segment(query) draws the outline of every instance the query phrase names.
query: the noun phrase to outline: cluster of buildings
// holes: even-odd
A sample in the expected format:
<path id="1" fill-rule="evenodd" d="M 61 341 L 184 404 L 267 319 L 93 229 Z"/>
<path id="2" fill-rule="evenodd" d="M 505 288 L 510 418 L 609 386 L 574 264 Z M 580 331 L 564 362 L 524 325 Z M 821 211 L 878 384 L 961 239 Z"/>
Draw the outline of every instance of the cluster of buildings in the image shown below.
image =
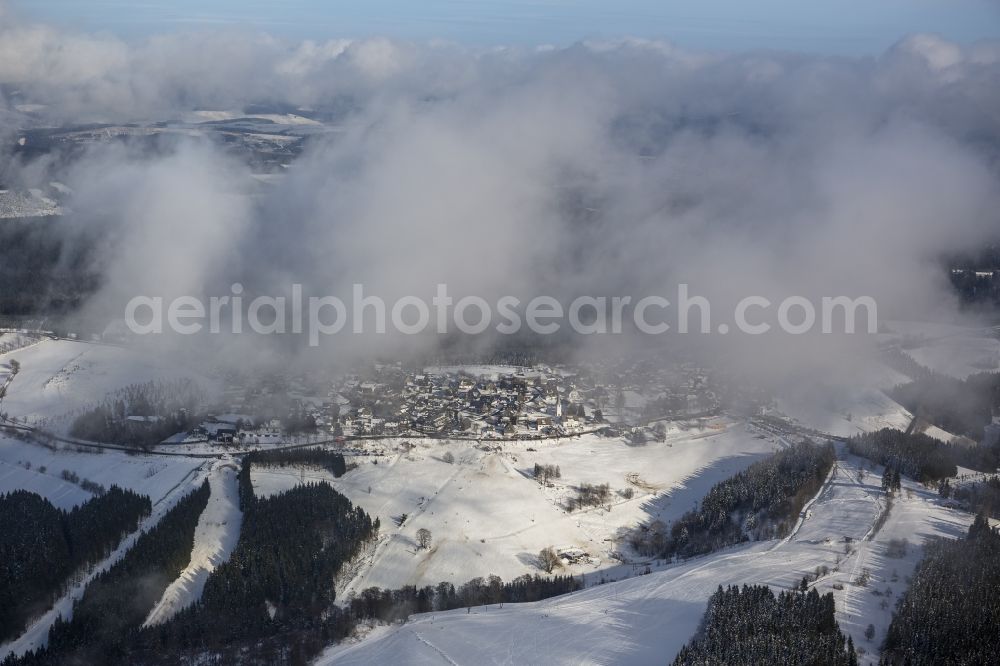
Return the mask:
<path id="1" fill-rule="evenodd" d="M 574 368 L 539 366 L 522 369 L 508 366 L 409 368 L 397 363 L 375 365 L 361 373 L 342 376 L 332 382 L 310 378 L 262 378 L 229 382 L 221 410 L 231 414 L 211 417 L 189 434 L 189 438 L 221 444 L 263 445 L 284 443 L 294 435 L 315 435 L 328 438 L 429 436 L 484 440 L 537 439 L 595 432 L 627 436 L 658 435 L 653 417 L 697 415 L 718 407 L 718 399 L 704 371 L 698 368 L 680 368 L 667 373 L 638 367 L 615 373 Z"/>
<path id="2" fill-rule="evenodd" d="M 414 434 L 484 438 L 528 438 L 576 433 L 595 428 L 604 418 L 592 395 L 586 395 L 570 377 L 538 370 L 500 372 L 479 377 L 460 371 L 405 371 L 398 366 L 379 366 L 373 376 L 363 380 L 356 376 L 347 377 L 336 388 L 336 401 L 347 406 L 338 416 L 339 432 L 356 436 L 371 435 Z"/>
<path id="3" fill-rule="evenodd" d="M 62 215 L 63 211 L 58 202 L 47 196 L 41 189 L 33 189 L 22 191 L 0 189 L 0 219 L 43 217 Z"/>

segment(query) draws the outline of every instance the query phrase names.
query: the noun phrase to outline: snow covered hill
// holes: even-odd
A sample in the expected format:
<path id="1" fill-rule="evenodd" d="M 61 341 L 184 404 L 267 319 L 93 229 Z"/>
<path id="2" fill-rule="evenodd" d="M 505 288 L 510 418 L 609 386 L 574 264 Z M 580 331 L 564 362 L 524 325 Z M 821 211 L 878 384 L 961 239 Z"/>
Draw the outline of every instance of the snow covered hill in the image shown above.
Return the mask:
<path id="1" fill-rule="evenodd" d="M 213 380 L 198 370 L 184 366 L 171 359 L 154 357 L 134 350 L 114 346 L 73 341 L 45 339 L 35 345 L 0 355 L 0 383 L 7 377 L 10 359 L 18 360 L 20 371 L 11 383 L 2 407 L 9 415 L 32 424 L 42 424 L 55 432 L 65 432 L 70 424 L 69 416 L 76 410 L 100 403 L 109 394 L 128 385 L 158 380 L 194 379 L 206 385 L 212 385 Z"/>
<path id="2" fill-rule="evenodd" d="M 842 585 L 844 590 L 835 590 L 838 622 L 867 653 L 862 660 L 872 662 L 885 632 L 894 599 L 906 589 L 902 581 L 919 557 L 919 545 L 933 536 L 959 536 L 971 521 L 971 516 L 946 508 L 934 494 L 907 482 L 885 526 L 869 541 L 865 541 L 880 511 L 877 489 L 878 470 L 858 482 L 859 460 L 842 460 L 794 534 L 786 540 L 754 544 L 663 568 L 653 573 L 592 587 L 579 592 L 534 603 L 484 607 L 421 615 L 400 626 L 376 628 L 366 639 L 330 648 L 317 662 L 320 666 L 369 663 L 450 664 L 637 664 L 668 663 L 695 631 L 709 597 L 719 585 L 761 583 L 788 589 L 823 565 L 832 570 L 815 583 L 822 593 Z M 895 559 L 886 556 L 889 540 L 906 536 L 912 543 L 905 558 Z M 868 622 L 875 622 L 878 633 L 872 642 L 863 637 Z M 864 569 L 869 570 L 867 587 L 855 583 Z M 894 587 L 891 598 L 880 593 L 889 586 Z M 888 609 L 881 608 L 882 599 L 889 601 Z"/>
<path id="3" fill-rule="evenodd" d="M 294 468 L 253 468 L 252 477 L 257 495 L 269 495 L 295 486 L 303 477 L 308 481 L 327 481 L 381 522 L 381 538 L 374 552 L 356 567 L 357 576 L 344 587 L 344 595 L 371 586 L 392 588 L 407 585 L 433 585 L 443 581 L 460 583 L 474 577 L 495 574 L 509 580 L 519 575 L 541 573 L 536 557 L 542 548 L 580 549 L 589 555 L 566 570 L 575 574 L 592 574 L 618 565 L 617 551 L 628 546 L 620 540 L 621 531 L 655 519 L 670 521 L 689 509 L 713 484 L 745 468 L 783 445 L 740 424 L 721 419 L 684 431 L 675 426 L 664 441 L 633 447 L 622 440 L 589 435 L 549 442 L 507 442 L 476 446 L 474 442 L 415 440 L 409 450 L 382 456 L 358 456 L 350 459 L 358 466 L 338 480 L 323 471 Z M 567 505 L 581 483 L 610 484 L 613 499 L 605 506 L 569 511 Z M 545 487 L 531 477 L 535 463 L 559 465 L 563 476 Z M 432 531 L 432 546 L 425 550 L 417 549 L 416 531 L 423 528 Z"/>

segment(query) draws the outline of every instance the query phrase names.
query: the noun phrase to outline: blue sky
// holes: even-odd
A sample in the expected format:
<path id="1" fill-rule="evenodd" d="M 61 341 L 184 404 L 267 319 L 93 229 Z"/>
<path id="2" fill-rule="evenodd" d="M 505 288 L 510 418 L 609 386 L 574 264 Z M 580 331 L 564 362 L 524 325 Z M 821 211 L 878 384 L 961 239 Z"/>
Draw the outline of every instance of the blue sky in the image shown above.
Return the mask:
<path id="1" fill-rule="evenodd" d="M 762 48 L 856 55 L 879 53 L 908 32 L 933 32 L 963 44 L 980 39 L 1000 39 L 1000 0 L 492 0 L 90 0 L 8 0 L 21 15 L 87 31 L 107 31 L 127 38 L 180 29 L 202 29 L 226 26 L 247 27 L 297 39 L 380 35 L 415 40 L 438 38 L 479 45 L 541 43 L 566 44 L 588 37 L 636 36 L 667 39 L 689 47 L 731 50 Z"/>

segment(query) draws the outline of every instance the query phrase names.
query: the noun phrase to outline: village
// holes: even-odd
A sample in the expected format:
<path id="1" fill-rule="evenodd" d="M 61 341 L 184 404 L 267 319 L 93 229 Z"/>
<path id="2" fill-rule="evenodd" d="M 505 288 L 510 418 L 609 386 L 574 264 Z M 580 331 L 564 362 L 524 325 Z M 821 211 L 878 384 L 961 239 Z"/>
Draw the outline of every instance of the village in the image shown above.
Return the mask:
<path id="1" fill-rule="evenodd" d="M 561 366 L 433 366 L 414 369 L 399 363 L 380 363 L 329 382 L 324 392 L 322 382 L 309 378 L 230 378 L 225 388 L 223 405 L 193 430 L 173 436 L 165 444 L 204 442 L 221 445 L 267 446 L 306 441 L 416 437 L 486 441 L 532 440 L 596 433 L 639 441 L 663 438 L 665 429 L 660 420 L 693 418 L 717 413 L 721 403 L 707 371 L 692 364 L 639 377 L 631 372 L 629 383 L 616 376 L 609 382 L 590 369 Z"/>

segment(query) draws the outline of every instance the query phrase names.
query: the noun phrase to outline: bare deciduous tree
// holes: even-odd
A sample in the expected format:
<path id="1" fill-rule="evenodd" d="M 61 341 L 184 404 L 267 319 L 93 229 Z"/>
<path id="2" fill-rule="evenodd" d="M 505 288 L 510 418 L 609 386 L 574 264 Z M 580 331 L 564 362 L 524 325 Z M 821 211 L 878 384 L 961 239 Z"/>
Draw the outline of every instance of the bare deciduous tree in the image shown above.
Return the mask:
<path id="1" fill-rule="evenodd" d="M 555 550 L 551 547 L 546 547 L 541 550 L 539 554 L 539 560 L 541 568 L 545 570 L 547 573 L 551 573 L 556 567 L 560 565 L 560 560 Z"/>

